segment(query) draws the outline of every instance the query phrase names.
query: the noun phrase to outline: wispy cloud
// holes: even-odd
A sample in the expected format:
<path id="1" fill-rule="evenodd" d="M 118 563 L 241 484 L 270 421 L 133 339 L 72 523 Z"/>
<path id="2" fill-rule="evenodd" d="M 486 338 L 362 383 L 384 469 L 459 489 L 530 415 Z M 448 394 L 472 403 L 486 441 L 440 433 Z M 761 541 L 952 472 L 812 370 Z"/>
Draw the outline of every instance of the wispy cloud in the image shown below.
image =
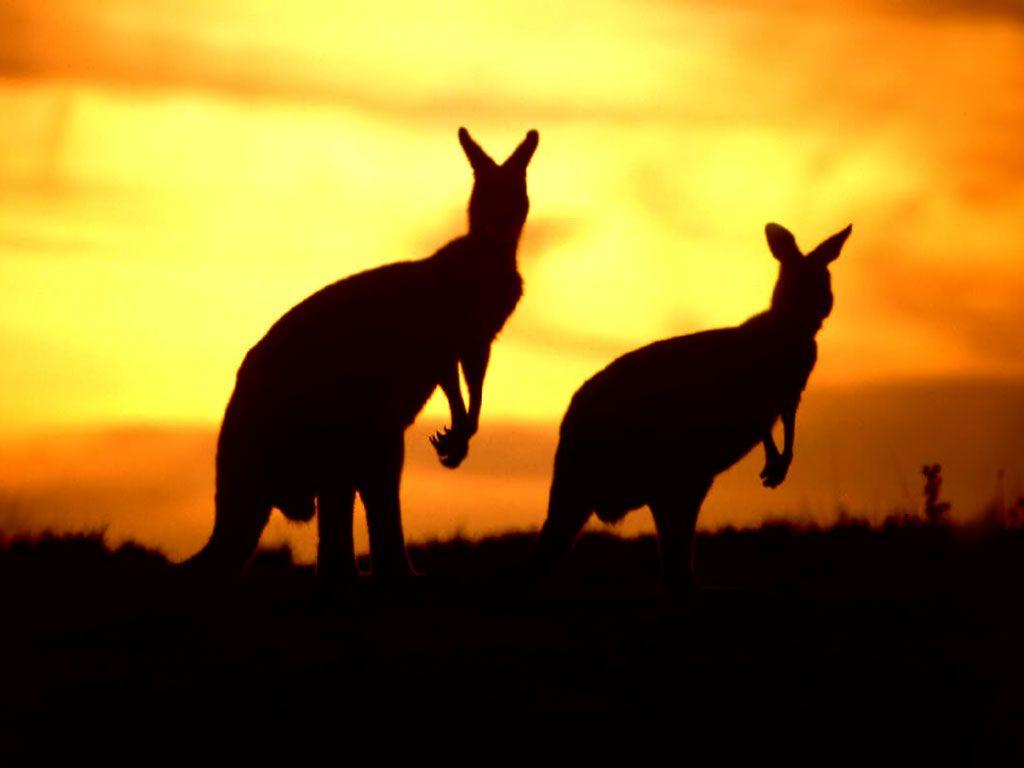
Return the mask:
<path id="1" fill-rule="evenodd" d="M 491 82 L 494 77 L 482 78 L 471 60 L 454 77 L 433 67 L 420 67 L 420 57 L 433 57 L 431 32 L 418 21 L 438 20 L 414 3 L 389 17 L 391 45 L 374 45 L 364 38 L 344 3 L 328 13 L 323 7 L 299 3 L 276 20 L 220 0 L 204 5 L 171 6 L 112 0 L 87 5 L 60 1 L 8 0 L 0 10 L 0 76 L 16 79 L 53 79 L 141 90 L 195 90 L 246 100 L 263 99 L 342 106 L 386 118 L 450 123 L 454 114 L 499 122 L 509 119 L 551 123 L 567 120 L 624 123 L 642 120 L 661 123 L 682 119 L 708 119 L 705 111 L 644 104 L 623 92 L 610 99 L 566 98 L 566 94 L 513 81 Z M 285 20 L 304 19 L 293 37 L 282 35 Z M 406 45 L 406 35 L 422 35 L 418 46 Z M 558 50 L 542 51 L 535 44 L 533 54 L 551 58 Z M 333 28 L 338 36 L 328 40 L 316 31 Z M 385 28 L 370 28 L 370 32 L 384 33 Z M 490 57 L 479 57 L 476 67 Z"/>
<path id="2" fill-rule="evenodd" d="M 1001 371 L 1009 375 L 1024 375 L 1024 358 L 1021 354 L 1021 335 L 1024 330 L 1024 278 L 1018 270 L 1003 266 L 979 268 L 969 265 L 961 266 L 877 262 L 872 272 L 872 294 L 882 301 L 878 311 L 898 321 L 910 320 L 956 342 L 991 371 Z"/>
<path id="3" fill-rule="evenodd" d="M 882 3 L 884 7 L 893 7 L 925 16 L 939 16 L 943 15 L 962 16 L 971 18 L 986 17 L 1008 20 L 1019 23 L 1024 23 L 1024 3 L 1019 0 L 887 0 Z"/>

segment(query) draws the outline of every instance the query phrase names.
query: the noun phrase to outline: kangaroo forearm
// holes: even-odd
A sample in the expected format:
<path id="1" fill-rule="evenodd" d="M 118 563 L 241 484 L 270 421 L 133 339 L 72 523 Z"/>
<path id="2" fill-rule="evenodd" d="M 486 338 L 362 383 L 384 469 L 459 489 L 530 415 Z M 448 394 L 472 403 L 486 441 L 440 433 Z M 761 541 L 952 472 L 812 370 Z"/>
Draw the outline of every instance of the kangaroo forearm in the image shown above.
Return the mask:
<path id="1" fill-rule="evenodd" d="M 466 423 L 467 417 L 467 412 L 460 385 L 457 363 L 453 363 L 445 368 L 439 383 L 448 401 L 451 414 L 451 420 L 453 428 L 459 427 Z"/>
<path id="2" fill-rule="evenodd" d="M 475 432 L 478 427 L 482 404 L 483 384 L 489 361 L 490 351 L 490 345 L 486 345 L 463 356 L 462 361 L 462 367 L 466 379 L 469 396 L 469 408 L 468 415 L 470 430 Z"/>
<path id="3" fill-rule="evenodd" d="M 786 410 L 782 415 L 783 429 L 783 448 L 782 455 L 791 460 L 793 455 L 795 436 L 795 419 L 796 409 Z"/>
<path id="4" fill-rule="evenodd" d="M 783 446 L 781 454 L 775 442 L 774 436 L 770 430 L 765 434 L 762 440 L 766 458 L 774 458 L 783 457 L 788 460 L 792 460 L 795 437 L 795 409 L 784 411 L 781 416 L 783 428 Z"/>

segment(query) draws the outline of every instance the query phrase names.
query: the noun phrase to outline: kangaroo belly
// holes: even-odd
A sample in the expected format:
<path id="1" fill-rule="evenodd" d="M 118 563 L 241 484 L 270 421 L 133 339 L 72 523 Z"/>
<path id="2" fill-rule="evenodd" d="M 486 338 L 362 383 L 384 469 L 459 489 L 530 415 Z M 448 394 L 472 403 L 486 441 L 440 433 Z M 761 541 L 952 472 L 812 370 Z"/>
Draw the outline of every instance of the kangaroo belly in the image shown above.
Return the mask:
<path id="1" fill-rule="evenodd" d="M 318 376 L 287 381 L 260 382 L 249 378 L 239 381 L 225 414 L 218 451 L 218 469 L 243 478 L 292 519 L 309 519 L 312 500 L 325 483 L 350 470 L 367 439 L 405 429 L 412 423 L 436 387 L 437 375 L 425 365 L 407 372 L 407 378 L 397 382 L 387 377 L 347 376 L 320 371 Z"/>
<path id="2" fill-rule="evenodd" d="M 691 379 L 689 397 L 678 398 L 674 392 L 639 386 L 596 390 L 596 397 L 585 388 L 575 397 L 563 423 L 562 442 L 577 463 L 588 466 L 579 476 L 586 477 L 610 509 L 630 509 L 648 502 L 651 496 L 689 479 L 708 480 L 736 463 L 761 441 L 777 418 L 781 407 L 771 398 L 752 398 L 738 401 L 730 397 L 720 397 L 713 386 L 701 392 Z"/>
<path id="3" fill-rule="evenodd" d="M 290 495 L 292 496 L 282 497 L 272 501 L 273 506 L 280 510 L 285 517 L 296 522 L 308 522 L 314 517 L 316 509 L 315 502 L 315 498 L 311 495 Z"/>
<path id="4" fill-rule="evenodd" d="M 782 405 L 774 399 L 754 399 L 738 402 L 720 412 L 716 418 L 692 418 L 682 427 L 688 434 L 687 440 L 700 447 L 706 458 L 707 465 L 716 474 L 729 468 L 741 459 L 761 442 L 781 413 Z"/>

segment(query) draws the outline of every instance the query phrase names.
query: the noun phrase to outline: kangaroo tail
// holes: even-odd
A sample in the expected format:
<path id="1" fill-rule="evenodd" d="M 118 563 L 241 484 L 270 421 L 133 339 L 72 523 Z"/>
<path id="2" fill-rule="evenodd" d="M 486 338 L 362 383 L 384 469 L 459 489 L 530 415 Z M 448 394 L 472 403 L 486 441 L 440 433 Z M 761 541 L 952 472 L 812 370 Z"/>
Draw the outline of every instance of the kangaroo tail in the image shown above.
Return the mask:
<path id="1" fill-rule="evenodd" d="M 593 506 L 584 491 L 584 486 L 579 480 L 579 473 L 571 452 L 562 441 L 556 453 L 553 480 L 551 486 L 547 518 L 531 548 L 528 560 L 528 569 L 538 576 L 550 570 L 556 560 L 566 553 L 592 513 Z"/>
<path id="2" fill-rule="evenodd" d="M 271 507 L 250 494 L 228 493 L 219 488 L 216 495 L 216 508 L 214 528 L 210 539 L 200 551 L 180 564 L 181 573 L 206 581 L 230 581 L 241 572 L 256 549 L 262 532 L 269 519 Z"/>

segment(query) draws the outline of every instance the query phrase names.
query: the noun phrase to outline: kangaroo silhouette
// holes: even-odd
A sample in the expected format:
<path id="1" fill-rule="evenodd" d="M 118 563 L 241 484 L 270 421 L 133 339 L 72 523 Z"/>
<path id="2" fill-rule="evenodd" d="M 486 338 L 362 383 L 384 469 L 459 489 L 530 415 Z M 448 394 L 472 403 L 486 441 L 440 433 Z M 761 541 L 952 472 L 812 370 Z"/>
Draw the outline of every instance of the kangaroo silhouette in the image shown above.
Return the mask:
<path id="1" fill-rule="evenodd" d="M 711 330 L 662 340 L 623 355 L 584 383 L 573 397 L 561 425 L 546 520 L 530 551 L 529 572 L 535 578 L 545 573 L 570 546 L 593 512 L 604 522 L 614 522 L 641 506 L 649 506 L 656 526 L 664 587 L 670 592 L 689 593 L 695 587 L 692 558 L 694 532 L 699 509 L 716 475 L 733 465 L 760 442 L 764 446 L 765 464 L 760 476 L 765 486 L 773 489 L 783 482 L 793 457 L 796 410 L 817 356 L 815 336 L 834 305 L 828 266 L 837 257 L 853 225 L 827 239 L 804 257 L 790 231 L 772 222 L 765 227 L 768 247 L 780 266 L 770 308 L 735 327 Z M 781 416 L 785 443 L 780 453 L 772 436 L 772 427 Z"/>
<path id="2" fill-rule="evenodd" d="M 352 536 L 354 496 L 358 492 L 366 509 L 373 573 L 389 580 L 411 575 L 401 521 L 399 489 L 404 456 L 404 434 L 439 384 L 448 400 L 452 424 L 430 437 L 442 465 L 455 469 L 467 455 L 470 439 L 478 430 L 484 381 L 492 343 L 523 294 L 515 256 L 529 207 L 525 171 L 540 139 L 533 129 L 503 164 L 496 164 L 461 127 L 457 136 L 473 170 L 474 182 L 468 208 L 469 231 L 425 259 L 391 264 L 353 275 L 321 289 L 284 314 L 245 356 L 221 425 L 216 456 L 215 523 L 206 546 L 184 564 L 188 570 L 227 579 L 241 571 L 253 553 L 273 507 L 295 522 L 318 519 L 318 576 L 329 582 L 343 582 L 358 576 Z M 460 384 L 460 364 L 470 398 L 467 411 Z"/>

